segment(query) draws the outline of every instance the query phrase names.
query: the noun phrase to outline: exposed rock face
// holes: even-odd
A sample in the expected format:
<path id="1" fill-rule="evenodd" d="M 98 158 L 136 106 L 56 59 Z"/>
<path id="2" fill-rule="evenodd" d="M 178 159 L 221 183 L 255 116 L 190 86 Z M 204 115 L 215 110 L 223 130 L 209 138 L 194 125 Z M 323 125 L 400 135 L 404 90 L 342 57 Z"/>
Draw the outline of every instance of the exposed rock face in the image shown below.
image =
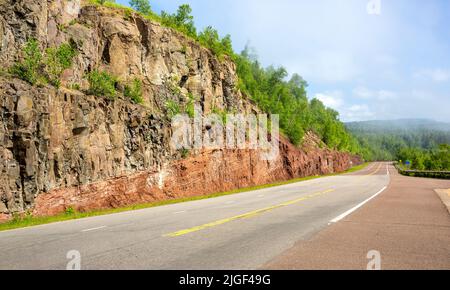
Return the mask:
<path id="1" fill-rule="evenodd" d="M 37 215 L 57 214 L 70 207 L 80 210 L 87 210 L 123 206 L 137 203 L 210 193 L 304 176 L 342 171 L 361 161 L 347 154 L 319 148 L 315 145 L 300 150 L 282 139 L 279 158 L 271 162 L 260 161 L 258 152 L 253 150 L 223 150 L 192 152 L 191 157 L 181 160 L 181 153 L 170 150 L 169 141 L 172 134 L 168 118 L 163 114 L 167 100 L 185 102 L 187 93 L 197 96 L 204 112 L 209 113 L 214 108 L 243 112 L 259 111 L 238 90 L 235 64 L 230 61 L 220 61 L 209 51 L 183 35 L 146 20 L 135 14 L 127 15 L 120 11 L 93 6 L 83 6 L 79 0 L 20 1 L 0 0 L 0 62 L 8 64 L 16 60 L 23 44 L 31 37 L 38 39 L 43 49 L 72 40 L 78 45 L 79 53 L 72 68 L 64 72 L 62 85 L 80 84 L 82 90 L 56 89 L 51 87 L 37 88 L 17 79 L 0 78 L 0 220 L 8 214 L 30 210 Z M 144 84 L 145 105 L 134 105 L 123 99 L 110 100 L 82 93 L 87 87 L 84 75 L 94 68 L 107 70 L 125 82 L 138 77 Z"/>
<path id="2" fill-rule="evenodd" d="M 34 205 L 34 199 L 39 193 L 51 191 L 56 188 L 64 188 L 82 185 L 117 176 L 126 175 L 138 171 L 160 168 L 168 158 L 170 129 L 159 117 L 140 107 L 121 100 L 113 101 L 63 89 L 57 91 L 51 88 L 36 89 L 21 81 L 15 80 L 11 82 L 0 82 L 1 97 L 0 102 L 0 141 L 1 171 L 0 196 L 2 201 L 10 211 L 21 211 Z"/>
<path id="3" fill-rule="evenodd" d="M 279 158 L 273 161 L 261 161 L 258 151 L 250 150 L 226 150 L 206 151 L 185 160 L 176 161 L 160 170 L 148 170 L 129 175 L 82 186 L 55 190 L 47 194 L 42 194 L 38 196 L 34 210 L 34 214 L 41 215 L 50 215 L 64 211 L 67 207 L 71 206 L 80 211 L 87 211 L 101 208 L 120 207 L 138 203 L 142 203 L 207 194 L 217 192 L 223 192 L 239 188 L 265 184 L 299 177 L 338 172 L 343 171 L 360 162 L 358 158 L 351 159 L 348 154 L 324 150 L 316 150 L 307 153 L 297 149 L 284 140 L 281 146 L 282 151 Z"/>

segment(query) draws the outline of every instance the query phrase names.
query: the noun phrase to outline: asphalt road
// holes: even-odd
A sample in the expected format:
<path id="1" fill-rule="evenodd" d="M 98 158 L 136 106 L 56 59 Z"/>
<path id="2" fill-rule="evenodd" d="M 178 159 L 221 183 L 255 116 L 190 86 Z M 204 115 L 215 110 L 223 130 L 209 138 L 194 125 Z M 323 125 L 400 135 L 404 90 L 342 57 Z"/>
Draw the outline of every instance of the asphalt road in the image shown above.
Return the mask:
<path id="1" fill-rule="evenodd" d="M 436 192 L 435 189 L 445 189 L 446 195 L 450 187 L 450 180 L 408 177 L 400 175 L 391 165 L 390 170 L 391 181 L 387 190 L 357 211 L 320 232 L 310 239 L 298 241 L 295 246 L 262 267 L 264 269 L 290 269 L 336 270 L 347 269 L 361 270 L 368 269 L 397 270 L 450 270 L 450 216 L 446 207 Z M 377 267 L 370 261 L 374 261 L 374 252 L 379 258 Z"/>
<path id="2" fill-rule="evenodd" d="M 384 189 L 390 182 L 387 163 L 373 163 L 364 170 L 350 174 L 328 177 L 266 189 L 211 199 L 171 205 L 136 211 L 39 226 L 31 228 L 0 232 L 0 269 L 65 269 L 69 261 L 67 254 L 74 250 L 81 254 L 81 269 L 257 269 L 292 247 L 300 240 L 307 240 L 315 234 L 344 218 Z"/>

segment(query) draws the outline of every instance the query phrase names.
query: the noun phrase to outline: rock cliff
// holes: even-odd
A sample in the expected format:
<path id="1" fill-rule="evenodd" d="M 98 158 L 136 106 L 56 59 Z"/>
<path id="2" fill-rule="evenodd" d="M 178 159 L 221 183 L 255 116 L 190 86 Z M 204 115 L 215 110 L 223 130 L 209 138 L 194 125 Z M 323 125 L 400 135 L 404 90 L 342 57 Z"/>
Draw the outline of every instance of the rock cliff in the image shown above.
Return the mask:
<path id="1" fill-rule="evenodd" d="M 229 59 L 220 60 L 212 53 L 184 35 L 135 14 L 85 3 L 79 0 L 0 0 L 0 62 L 9 66 L 19 58 L 23 46 L 29 38 L 36 38 L 43 49 L 70 41 L 76 44 L 78 52 L 71 69 L 65 70 L 62 76 L 62 86 L 58 89 L 51 86 L 37 87 L 3 74 L 0 77 L 0 218 L 7 218 L 11 213 L 29 211 L 36 215 L 49 215 L 62 212 L 69 207 L 83 211 L 224 191 L 298 177 L 343 171 L 361 160 L 357 157 L 327 149 L 321 149 L 313 135 L 308 135 L 309 145 L 298 149 L 282 138 L 279 157 L 272 161 L 261 161 L 256 150 L 199 150 L 190 152 L 188 157 L 170 148 L 169 143 L 172 132 L 169 119 L 166 115 L 165 104 L 169 101 L 185 103 L 188 95 L 198 96 L 198 102 L 206 115 L 214 109 L 252 113 L 259 111 L 239 90 L 235 64 Z M 144 104 L 136 105 L 123 98 L 113 100 L 86 94 L 88 86 L 84 75 L 94 69 L 106 70 L 125 82 L 137 78 L 143 82 Z"/>

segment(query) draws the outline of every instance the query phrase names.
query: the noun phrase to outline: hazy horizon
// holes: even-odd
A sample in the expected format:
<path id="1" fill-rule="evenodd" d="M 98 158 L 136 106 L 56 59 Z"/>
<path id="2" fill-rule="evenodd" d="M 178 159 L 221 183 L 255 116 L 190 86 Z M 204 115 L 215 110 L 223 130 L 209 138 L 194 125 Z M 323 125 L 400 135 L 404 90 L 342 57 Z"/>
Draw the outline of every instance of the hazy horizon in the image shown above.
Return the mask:
<path id="1" fill-rule="evenodd" d="M 437 123 L 450 124 L 450 122 L 446 121 L 439 121 L 434 119 L 426 118 L 400 118 L 396 119 L 372 119 L 360 121 L 354 121 L 344 122 L 344 123 L 363 122 L 387 122 L 406 121 L 421 121 L 432 122 Z"/>

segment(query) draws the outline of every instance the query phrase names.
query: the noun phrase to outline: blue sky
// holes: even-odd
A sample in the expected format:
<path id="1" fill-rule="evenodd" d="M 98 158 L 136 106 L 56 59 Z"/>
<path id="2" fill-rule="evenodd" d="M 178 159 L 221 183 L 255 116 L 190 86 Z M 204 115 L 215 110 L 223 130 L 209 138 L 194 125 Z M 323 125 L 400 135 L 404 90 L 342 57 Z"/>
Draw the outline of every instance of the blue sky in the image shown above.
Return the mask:
<path id="1" fill-rule="evenodd" d="M 450 1 L 444 0 L 279 0 L 151 0 L 152 10 L 174 12 L 180 4 L 187 3 L 191 5 L 198 29 L 211 25 L 223 35 L 231 34 L 235 50 L 240 52 L 248 42 L 256 50 L 261 62 L 266 65 L 283 65 L 291 73 L 297 72 L 309 82 L 308 94 L 310 98 L 317 97 L 327 105 L 339 111 L 342 121 L 408 118 L 427 118 L 450 122 Z M 367 6 L 370 1 L 380 1 L 380 13 L 368 13 Z M 118 0 L 123 4 L 127 4 L 128 0 Z"/>

